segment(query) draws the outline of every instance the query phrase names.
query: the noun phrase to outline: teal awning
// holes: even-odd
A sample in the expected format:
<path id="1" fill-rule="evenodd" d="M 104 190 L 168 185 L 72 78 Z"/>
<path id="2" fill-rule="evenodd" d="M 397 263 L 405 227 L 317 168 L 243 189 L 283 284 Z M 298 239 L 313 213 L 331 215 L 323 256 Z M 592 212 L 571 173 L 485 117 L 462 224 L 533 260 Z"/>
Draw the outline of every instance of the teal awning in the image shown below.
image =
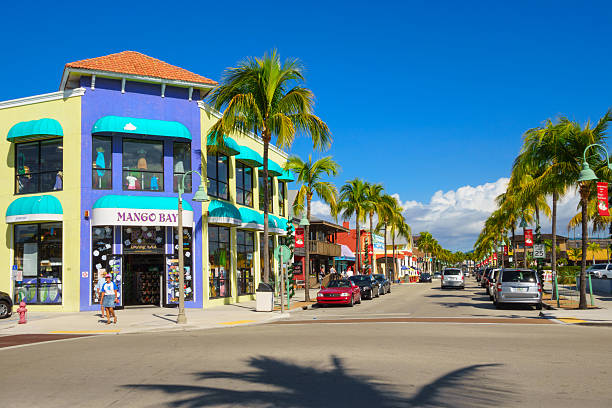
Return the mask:
<path id="1" fill-rule="evenodd" d="M 217 200 L 212 200 L 208 207 L 208 223 L 230 226 L 240 226 L 242 223 L 241 213 L 235 206 L 228 202 Z"/>
<path id="2" fill-rule="evenodd" d="M 178 211 L 178 197 L 141 196 L 129 195 L 105 195 L 97 200 L 94 204 L 93 209 L 112 208 L 139 209 L 172 210 Z M 183 199 L 183 210 L 188 211 L 194 211 L 188 200 Z"/>
<path id="3" fill-rule="evenodd" d="M 291 182 L 295 181 L 295 177 L 294 177 L 293 173 L 287 170 L 283 170 L 283 174 L 277 177 L 279 181 L 284 181 Z"/>
<path id="4" fill-rule="evenodd" d="M 280 217 L 282 218 L 278 218 L 278 226 L 279 230 L 283 230 L 282 231 L 281 235 L 286 235 L 287 231 L 288 221 L 287 219 Z"/>
<path id="5" fill-rule="evenodd" d="M 264 228 L 264 223 L 263 214 L 259 213 L 259 212 L 249 208 L 244 207 L 240 207 L 239 210 L 242 219 L 242 223 L 240 227 L 243 229 L 262 231 Z"/>
<path id="6" fill-rule="evenodd" d="M 91 225 L 115 225 L 148 227 L 149 226 L 178 226 L 178 197 L 166 197 L 139 195 L 105 195 L 97 200 L 94 204 L 91 219 Z M 188 200 L 183 199 L 183 227 L 192 227 L 194 216 L 193 209 Z"/>
<path id="7" fill-rule="evenodd" d="M 222 151 L 226 153 L 231 156 L 239 155 L 240 151 L 240 146 L 236 143 L 237 142 L 228 136 L 224 136 L 223 139 L 225 146 L 220 149 Z M 207 140 L 207 146 L 217 146 L 217 141 L 210 135 L 208 135 Z"/>
<path id="8" fill-rule="evenodd" d="M 186 126 L 179 122 L 137 118 L 113 116 L 104 116 L 96 121 L 92 129 L 92 134 L 109 134 L 116 133 L 133 134 L 180 138 L 191 140 L 192 136 Z"/>
<path id="9" fill-rule="evenodd" d="M 244 146 L 239 146 L 240 153 L 235 157 L 237 161 L 238 160 L 250 166 L 254 167 L 258 167 L 263 165 L 263 159 L 259 153 L 248 147 Z"/>
<path id="10" fill-rule="evenodd" d="M 61 221 L 63 218 L 63 209 L 59 199 L 50 195 L 44 195 L 40 196 L 34 196 L 18 198 L 11 203 L 7 209 L 6 216 L 6 222 L 11 223 L 35 221 Z"/>
<path id="11" fill-rule="evenodd" d="M 10 141 L 27 139 L 36 140 L 34 139 L 45 138 L 51 136 L 63 136 L 63 128 L 57 120 L 49 118 L 44 118 L 42 119 L 34 120 L 30 121 L 20 122 L 11 127 L 7 135 L 7 140 Z"/>
<path id="12" fill-rule="evenodd" d="M 281 226 L 281 222 L 279 218 L 274 215 L 270 214 L 268 214 L 268 227 L 270 232 L 274 234 L 283 234 L 286 232 Z"/>
<path id="13" fill-rule="evenodd" d="M 283 173 L 283 169 L 276 163 L 268 159 L 268 175 L 271 176 L 281 176 Z M 263 170 L 263 166 L 262 166 L 258 168 L 261 173 Z"/>

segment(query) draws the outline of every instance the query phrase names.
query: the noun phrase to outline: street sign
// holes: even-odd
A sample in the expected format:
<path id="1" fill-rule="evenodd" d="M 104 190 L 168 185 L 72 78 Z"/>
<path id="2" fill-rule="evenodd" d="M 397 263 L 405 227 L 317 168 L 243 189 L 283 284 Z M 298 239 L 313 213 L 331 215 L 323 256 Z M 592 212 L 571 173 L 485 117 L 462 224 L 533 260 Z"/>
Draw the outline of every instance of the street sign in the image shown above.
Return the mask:
<path id="1" fill-rule="evenodd" d="M 288 247 L 284 245 L 279 245 L 281 246 L 276 247 L 274 251 L 274 257 L 280 262 L 279 256 L 283 255 L 282 256 L 282 262 L 285 263 L 289 262 L 291 256 L 291 252 L 289 248 Z"/>
<path id="2" fill-rule="evenodd" d="M 546 256 L 545 244 L 534 244 L 533 249 L 533 255 L 535 259 L 544 259 Z"/>

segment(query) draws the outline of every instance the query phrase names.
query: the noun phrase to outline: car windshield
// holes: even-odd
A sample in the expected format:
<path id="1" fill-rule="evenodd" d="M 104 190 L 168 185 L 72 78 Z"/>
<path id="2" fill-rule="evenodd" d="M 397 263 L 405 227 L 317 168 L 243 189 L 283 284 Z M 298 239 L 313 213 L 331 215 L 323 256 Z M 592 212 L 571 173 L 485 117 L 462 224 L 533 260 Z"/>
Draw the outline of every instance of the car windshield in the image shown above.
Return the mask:
<path id="1" fill-rule="evenodd" d="M 444 273 L 444 275 L 459 275 L 461 273 L 460 270 L 446 270 L 442 273 Z"/>
<path id="2" fill-rule="evenodd" d="M 367 282 L 371 281 L 371 277 L 368 275 L 369 276 L 363 275 L 359 275 L 351 277 L 349 279 L 356 283 L 363 282 Z"/>
<path id="3" fill-rule="evenodd" d="M 334 281 L 330 281 L 328 285 L 329 288 L 346 288 L 351 287 L 350 282 L 347 280 L 332 280 Z"/>
<path id="4" fill-rule="evenodd" d="M 588 268 L 592 270 L 606 269 L 607 264 L 595 264 Z"/>
<path id="5" fill-rule="evenodd" d="M 502 282 L 517 282 L 521 283 L 536 282 L 536 275 L 534 271 L 515 271 L 509 270 L 511 271 L 505 270 L 502 275 Z"/>
<path id="6" fill-rule="evenodd" d="M 383 280 L 385 279 L 384 275 L 380 274 L 374 274 L 373 276 L 374 278 L 379 280 Z"/>
<path id="7" fill-rule="evenodd" d="M 422 272 L 421 276 L 427 277 L 431 275 L 428 273 L 423 273 Z"/>

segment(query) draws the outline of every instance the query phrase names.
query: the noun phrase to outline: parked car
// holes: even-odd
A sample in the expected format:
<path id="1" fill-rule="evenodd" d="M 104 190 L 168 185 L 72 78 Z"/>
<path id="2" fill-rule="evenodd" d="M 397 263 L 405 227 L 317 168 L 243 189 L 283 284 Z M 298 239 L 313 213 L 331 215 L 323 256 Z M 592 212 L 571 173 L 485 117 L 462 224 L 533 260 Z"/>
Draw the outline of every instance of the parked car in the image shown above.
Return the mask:
<path id="1" fill-rule="evenodd" d="M 334 304 L 344 304 L 352 307 L 356 303 L 361 303 L 361 292 L 359 286 L 347 279 L 339 279 L 337 280 L 331 280 L 327 287 L 321 289 L 317 294 L 317 302 L 319 305 Z"/>
<path id="2" fill-rule="evenodd" d="M 456 287 L 461 289 L 465 289 L 464 277 L 463 272 L 458 268 L 446 268 L 442 271 L 441 282 L 441 288 L 443 289 L 449 287 Z"/>
<path id="3" fill-rule="evenodd" d="M 501 269 L 493 269 L 490 273 L 490 274 L 487 278 L 487 285 L 486 290 L 490 300 L 494 300 L 494 298 L 495 284 L 499 276 L 500 270 Z"/>
<path id="4" fill-rule="evenodd" d="M 419 282 L 432 282 L 432 278 L 430 274 L 428 273 L 421 273 L 419 277 Z"/>
<path id="5" fill-rule="evenodd" d="M 13 303 L 11 298 L 8 293 L 0 291 L 0 319 L 2 319 L 10 317 L 12 313 Z"/>
<path id="6" fill-rule="evenodd" d="M 604 279 L 612 279 L 612 263 L 603 263 L 601 264 L 595 264 L 586 269 L 586 273 L 591 275 L 594 277 Z"/>
<path id="7" fill-rule="evenodd" d="M 477 283 L 478 282 L 480 282 L 484 273 L 484 269 L 481 269 L 477 270 L 475 275 Z"/>
<path id="8" fill-rule="evenodd" d="M 378 281 L 379 285 L 380 288 L 379 293 L 383 295 L 387 293 L 390 293 L 391 287 L 391 282 L 382 274 L 373 274 L 372 276 Z"/>
<path id="9" fill-rule="evenodd" d="M 542 310 L 542 285 L 537 275 L 536 271 L 529 269 L 504 269 L 500 271 L 495 287 L 493 304 L 498 308 L 502 308 L 505 304 L 527 304 L 535 306 L 537 310 Z"/>
<path id="10" fill-rule="evenodd" d="M 490 275 L 493 270 L 493 268 L 489 267 L 490 268 L 486 268 L 483 274 L 480 282 L 480 286 L 486 290 L 488 283 L 488 279 Z"/>
<path id="11" fill-rule="evenodd" d="M 433 278 L 436 279 L 440 279 L 441 277 L 441 272 L 435 271 L 437 272 L 434 272 Z"/>
<path id="12" fill-rule="evenodd" d="M 370 275 L 356 275 L 348 278 L 360 288 L 361 298 L 372 299 L 379 296 L 379 284 L 377 280 Z"/>

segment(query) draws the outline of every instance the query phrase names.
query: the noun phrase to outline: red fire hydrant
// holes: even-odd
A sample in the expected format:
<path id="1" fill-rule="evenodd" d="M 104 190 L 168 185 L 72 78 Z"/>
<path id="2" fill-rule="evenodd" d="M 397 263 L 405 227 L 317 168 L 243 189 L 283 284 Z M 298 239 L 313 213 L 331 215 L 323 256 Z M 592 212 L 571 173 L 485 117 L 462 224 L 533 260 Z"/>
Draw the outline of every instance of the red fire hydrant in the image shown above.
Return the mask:
<path id="1" fill-rule="evenodd" d="M 21 301 L 17 310 L 17 313 L 19 313 L 20 317 L 18 324 L 23 324 L 27 323 L 26 318 L 26 311 L 27 313 L 26 303 L 23 301 Z"/>

